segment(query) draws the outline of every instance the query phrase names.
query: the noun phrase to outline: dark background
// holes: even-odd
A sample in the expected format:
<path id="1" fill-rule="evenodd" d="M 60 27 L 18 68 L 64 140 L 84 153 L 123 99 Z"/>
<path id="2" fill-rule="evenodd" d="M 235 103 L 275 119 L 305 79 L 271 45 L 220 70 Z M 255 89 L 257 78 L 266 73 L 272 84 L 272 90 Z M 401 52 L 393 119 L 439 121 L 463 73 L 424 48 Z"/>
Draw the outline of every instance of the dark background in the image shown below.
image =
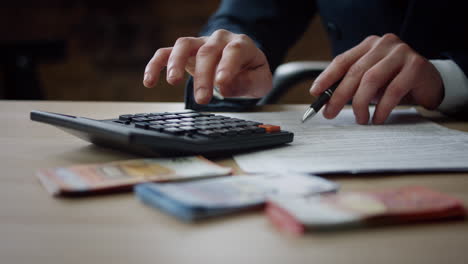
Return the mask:
<path id="1" fill-rule="evenodd" d="M 144 69 L 147 62 L 158 48 L 172 45 L 179 36 L 195 36 L 209 17 L 217 8 L 219 0 L 164 0 L 142 1 L 98 1 L 78 0 L 76 1 L 18 1 L 0 4 L 0 99 L 31 99 L 40 98 L 48 100 L 134 101 L 183 101 L 183 85 L 172 87 L 161 81 L 155 89 L 145 89 L 141 83 Z M 330 50 L 320 19 L 316 16 L 303 38 L 291 49 L 286 61 L 303 60 L 330 60 Z M 307 103 L 309 98 L 308 92 L 309 82 L 296 87 L 279 102 L 286 103 Z"/>

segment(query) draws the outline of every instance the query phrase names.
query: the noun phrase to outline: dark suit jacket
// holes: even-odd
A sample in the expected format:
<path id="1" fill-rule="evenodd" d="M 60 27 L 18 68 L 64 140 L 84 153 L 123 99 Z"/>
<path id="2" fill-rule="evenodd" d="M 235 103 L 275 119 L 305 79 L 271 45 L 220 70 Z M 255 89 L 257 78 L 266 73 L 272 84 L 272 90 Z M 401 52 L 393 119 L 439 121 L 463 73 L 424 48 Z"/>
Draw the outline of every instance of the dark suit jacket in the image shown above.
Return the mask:
<path id="1" fill-rule="evenodd" d="M 203 30 L 201 35 L 209 35 L 217 29 L 225 29 L 237 33 L 243 33 L 249 35 L 266 54 L 272 71 L 281 63 L 287 51 L 298 39 L 304 31 L 315 14 L 319 13 L 328 33 L 334 55 L 339 54 L 357 45 L 369 35 L 382 35 L 386 33 L 393 33 L 397 35 L 419 53 L 428 59 L 453 59 L 468 77 L 468 13 L 463 7 L 463 1 L 447 0 L 315 0 L 224 0 L 217 11 L 211 18 Z M 201 106 L 194 103 L 190 79 L 186 91 L 186 104 L 188 108 L 203 110 L 241 110 L 250 105 L 254 104 L 256 100 L 242 101 L 230 100 L 218 101 L 214 99 L 208 106 Z"/>

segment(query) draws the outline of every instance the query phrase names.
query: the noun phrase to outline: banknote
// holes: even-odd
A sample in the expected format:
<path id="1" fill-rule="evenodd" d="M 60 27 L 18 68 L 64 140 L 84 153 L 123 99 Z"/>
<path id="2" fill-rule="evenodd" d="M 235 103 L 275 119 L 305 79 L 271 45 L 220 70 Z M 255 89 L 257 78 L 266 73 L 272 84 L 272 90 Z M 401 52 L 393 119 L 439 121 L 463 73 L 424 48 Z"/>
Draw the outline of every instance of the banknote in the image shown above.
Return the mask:
<path id="1" fill-rule="evenodd" d="M 333 194 L 310 197 L 270 197 L 266 209 L 266 213 L 272 223 L 284 231 L 295 234 L 300 234 L 312 230 L 333 230 L 353 227 L 396 224 L 411 222 L 432 221 L 465 217 L 466 211 L 461 200 L 446 194 L 421 186 L 408 186 L 392 189 L 362 192 L 342 192 Z"/>
<path id="2" fill-rule="evenodd" d="M 140 184 L 135 187 L 135 194 L 142 201 L 150 206 L 160 209 L 184 221 L 190 221 L 220 215 L 232 213 L 248 209 L 261 208 L 265 201 L 266 197 L 279 195 L 291 197 L 315 195 L 321 193 L 333 192 L 338 189 L 338 185 L 333 182 L 317 176 L 293 173 L 244 175 L 238 175 L 230 177 L 223 177 L 186 182 L 161 184 L 155 183 L 150 183 Z"/>
<path id="3" fill-rule="evenodd" d="M 138 159 L 120 161 L 97 164 L 93 164 L 77 165 L 65 167 L 41 169 L 36 174 L 40 181 L 49 192 L 54 195 L 58 195 L 89 194 L 99 192 L 121 191 L 130 190 L 136 184 L 146 182 L 163 182 L 187 180 L 200 178 L 230 175 L 233 169 L 221 166 L 208 160 L 201 156 L 189 156 L 189 157 Z"/>

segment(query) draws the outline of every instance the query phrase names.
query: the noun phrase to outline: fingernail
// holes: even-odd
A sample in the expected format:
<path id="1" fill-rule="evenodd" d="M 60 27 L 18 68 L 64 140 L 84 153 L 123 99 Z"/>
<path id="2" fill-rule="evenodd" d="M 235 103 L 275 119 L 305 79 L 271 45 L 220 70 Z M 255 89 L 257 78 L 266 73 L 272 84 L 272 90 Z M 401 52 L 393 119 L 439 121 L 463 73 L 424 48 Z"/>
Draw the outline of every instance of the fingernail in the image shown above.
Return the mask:
<path id="1" fill-rule="evenodd" d="M 364 120 L 361 116 L 356 115 L 355 117 L 356 121 L 356 123 L 361 125 L 365 125 Z"/>
<path id="2" fill-rule="evenodd" d="M 175 69 L 171 69 L 168 74 L 168 78 L 173 79 L 177 78 L 178 76 L 178 71 Z"/>
<path id="3" fill-rule="evenodd" d="M 149 73 L 145 73 L 144 76 L 144 83 L 148 85 L 152 85 L 151 75 Z"/>
<path id="4" fill-rule="evenodd" d="M 311 87 L 309 91 L 311 93 L 309 94 L 315 95 L 316 91 L 318 85 L 317 82 L 314 82 Z"/>
<path id="5" fill-rule="evenodd" d="M 224 71 L 219 71 L 216 76 L 216 80 L 217 82 L 221 81 L 226 78 L 226 75 Z"/>
<path id="6" fill-rule="evenodd" d="M 333 115 L 334 111 L 333 107 L 332 105 L 328 105 L 324 108 L 323 113 L 323 115 L 327 118 L 331 117 Z"/>
<path id="7" fill-rule="evenodd" d="M 206 98 L 208 94 L 205 88 L 200 87 L 200 88 L 197 89 L 195 95 L 196 102 L 198 103 L 202 102 L 204 98 Z"/>

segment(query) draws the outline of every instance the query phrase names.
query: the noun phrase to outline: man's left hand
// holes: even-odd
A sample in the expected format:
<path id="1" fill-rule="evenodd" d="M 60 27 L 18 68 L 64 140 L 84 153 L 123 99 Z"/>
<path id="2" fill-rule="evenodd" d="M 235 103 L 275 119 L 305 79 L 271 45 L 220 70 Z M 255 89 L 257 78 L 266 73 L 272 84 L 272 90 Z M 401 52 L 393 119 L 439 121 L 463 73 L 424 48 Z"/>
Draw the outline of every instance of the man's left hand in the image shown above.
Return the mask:
<path id="1" fill-rule="evenodd" d="M 318 96 L 342 77 L 344 77 L 323 111 L 323 116 L 330 119 L 337 116 L 347 102 L 352 99 L 352 107 L 356 118 L 356 122 L 360 124 L 368 124 L 370 116 L 369 111 L 369 104 L 373 102 L 377 104 L 371 122 L 375 124 L 383 124 L 393 109 L 402 101 L 407 101 L 431 109 L 437 108 L 442 101 L 444 94 L 443 83 L 439 72 L 430 62 L 412 49 L 394 34 L 387 34 L 381 37 L 375 36 L 369 37 L 355 47 L 337 56 L 327 68 L 315 81 L 310 91 L 311 95 Z"/>

